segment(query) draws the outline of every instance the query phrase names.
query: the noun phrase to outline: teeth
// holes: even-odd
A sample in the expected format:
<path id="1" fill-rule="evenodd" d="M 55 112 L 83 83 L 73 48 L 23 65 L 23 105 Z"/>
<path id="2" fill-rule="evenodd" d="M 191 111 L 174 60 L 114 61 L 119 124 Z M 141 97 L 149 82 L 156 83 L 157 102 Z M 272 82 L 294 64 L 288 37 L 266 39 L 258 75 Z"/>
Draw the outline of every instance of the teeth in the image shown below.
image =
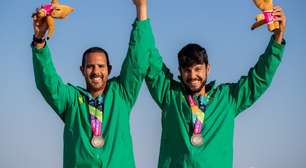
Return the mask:
<path id="1" fill-rule="evenodd" d="M 94 82 L 98 82 L 102 79 L 97 77 L 96 77 L 94 78 L 93 79 Z"/>
<path id="2" fill-rule="evenodd" d="M 193 81 L 190 83 L 195 84 L 199 83 L 199 81 Z"/>

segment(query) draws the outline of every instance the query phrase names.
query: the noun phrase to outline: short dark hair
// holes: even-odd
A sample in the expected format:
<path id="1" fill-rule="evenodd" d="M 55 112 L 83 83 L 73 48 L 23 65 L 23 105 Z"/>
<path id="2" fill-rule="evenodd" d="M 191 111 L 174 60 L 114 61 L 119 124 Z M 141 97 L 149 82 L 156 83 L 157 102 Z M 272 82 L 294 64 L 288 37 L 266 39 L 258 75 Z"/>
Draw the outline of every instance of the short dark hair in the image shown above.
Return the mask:
<path id="1" fill-rule="evenodd" d="M 208 56 L 205 49 L 199 45 L 197 44 L 192 43 L 188 44 L 181 49 L 178 54 L 179 68 L 183 68 L 190 67 L 197 64 L 201 64 L 205 63 L 205 65 L 208 65 Z"/>
<path id="2" fill-rule="evenodd" d="M 107 62 L 107 66 L 110 67 L 111 67 L 109 60 L 109 58 L 108 54 L 105 49 L 98 47 L 90 47 L 92 48 L 88 48 L 83 54 L 82 59 L 82 67 L 86 66 L 85 65 L 85 60 L 87 55 L 91 53 L 97 53 L 95 52 L 102 53 L 106 56 Z"/>

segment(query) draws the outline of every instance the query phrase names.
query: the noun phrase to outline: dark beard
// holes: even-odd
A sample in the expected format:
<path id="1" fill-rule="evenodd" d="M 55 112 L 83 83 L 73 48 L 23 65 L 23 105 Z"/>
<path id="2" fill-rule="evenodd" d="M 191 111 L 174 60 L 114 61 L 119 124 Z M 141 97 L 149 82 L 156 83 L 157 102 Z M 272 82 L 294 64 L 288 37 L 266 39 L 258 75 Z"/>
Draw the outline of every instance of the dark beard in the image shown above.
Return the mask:
<path id="1" fill-rule="evenodd" d="M 190 89 L 189 88 L 184 82 L 184 85 L 185 87 L 188 92 L 193 95 L 200 92 L 201 91 L 203 87 L 205 87 L 207 80 L 206 80 L 202 82 L 201 86 L 197 89 L 193 91 Z"/>

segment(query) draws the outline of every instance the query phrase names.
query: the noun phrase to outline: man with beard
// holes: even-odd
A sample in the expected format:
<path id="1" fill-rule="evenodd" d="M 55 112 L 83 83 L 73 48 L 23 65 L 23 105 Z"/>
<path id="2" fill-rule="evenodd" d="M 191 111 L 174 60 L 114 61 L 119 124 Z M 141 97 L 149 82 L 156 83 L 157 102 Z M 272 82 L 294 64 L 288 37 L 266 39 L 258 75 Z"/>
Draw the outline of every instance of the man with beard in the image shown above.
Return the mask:
<path id="1" fill-rule="evenodd" d="M 86 82 L 86 89 L 69 84 L 65 84 L 58 75 L 52 62 L 51 53 L 45 40 L 46 24 L 43 24 L 38 27 L 34 27 L 35 31 L 32 46 L 33 60 L 35 79 L 37 87 L 43 96 L 65 124 L 64 133 L 64 156 L 63 167 L 67 168 L 78 167 L 95 168 L 99 167 L 116 168 L 122 167 L 129 168 L 134 168 L 135 164 L 129 122 L 130 112 L 135 102 L 145 76 L 149 65 L 148 54 L 152 44 L 154 44 L 149 20 L 147 18 L 147 9 L 146 0 L 134 0 L 137 12 L 137 19 L 134 23 L 130 39 L 128 52 L 121 69 L 120 76 L 109 79 L 108 77 L 111 71 L 111 66 L 109 62 L 108 54 L 104 49 L 97 47 L 90 48 L 84 52 L 82 62 L 80 69 Z"/>
<path id="2" fill-rule="evenodd" d="M 197 44 L 188 44 L 179 51 L 178 57 L 180 76 L 181 82 L 175 81 L 172 75 L 164 64 L 160 55 L 156 48 L 151 51 L 150 58 L 150 65 L 148 73 L 146 77 L 146 83 L 153 98 L 162 110 L 162 132 L 158 168 L 231 168 L 233 157 L 233 143 L 234 121 L 235 117 L 241 112 L 252 105 L 269 86 L 280 62 L 282 58 L 285 42 L 283 39 L 285 31 L 286 21 L 283 11 L 280 7 L 273 8 L 273 14 L 280 23 L 280 29 L 275 31 L 266 50 L 260 57 L 255 66 L 251 68 L 247 76 L 242 76 L 240 80 L 236 83 L 227 83 L 216 86 L 214 81 L 206 84 L 206 81 L 211 67 L 208 61 L 208 57 L 205 49 Z"/>

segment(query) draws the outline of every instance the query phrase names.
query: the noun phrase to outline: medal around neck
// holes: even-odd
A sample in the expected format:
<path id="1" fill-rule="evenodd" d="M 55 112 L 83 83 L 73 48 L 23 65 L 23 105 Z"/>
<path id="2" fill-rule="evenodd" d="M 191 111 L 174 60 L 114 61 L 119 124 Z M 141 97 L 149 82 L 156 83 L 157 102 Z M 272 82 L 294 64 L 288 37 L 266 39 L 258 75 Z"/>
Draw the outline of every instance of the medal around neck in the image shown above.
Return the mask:
<path id="1" fill-rule="evenodd" d="M 188 102 L 191 108 L 193 119 L 194 128 L 193 129 L 193 134 L 191 138 L 191 144 L 194 146 L 198 147 L 202 145 L 204 141 L 203 137 L 201 133 L 204 122 L 205 113 L 201 110 L 194 99 L 190 94 L 188 97 Z M 205 111 L 205 108 L 204 109 Z"/>
<path id="2" fill-rule="evenodd" d="M 202 145 L 204 141 L 204 140 L 201 134 L 193 134 L 191 138 L 191 143 L 192 145 L 197 147 Z"/>
<path id="3" fill-rule="evenodd" d="M 102 136 L 93 136 L 92 140 L 91 141 L 92 146 L 96 148 L 102 148 L 104 144 L 104 140 Z"/>

